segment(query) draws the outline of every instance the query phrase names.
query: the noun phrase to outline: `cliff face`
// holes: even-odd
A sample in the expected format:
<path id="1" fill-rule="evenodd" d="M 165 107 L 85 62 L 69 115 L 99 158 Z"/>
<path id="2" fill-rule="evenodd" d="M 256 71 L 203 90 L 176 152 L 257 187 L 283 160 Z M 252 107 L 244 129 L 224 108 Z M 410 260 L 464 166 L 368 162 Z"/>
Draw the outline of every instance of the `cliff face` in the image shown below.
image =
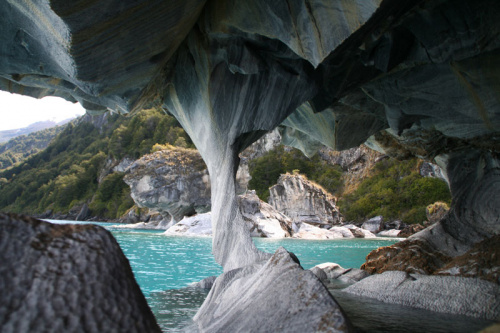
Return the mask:
<path id="1" fill-rule="evenodd" d="M 131 164 L 126 173 L 124 180 L 131 188 L 131 195 L 136 204 L 140 207 L 151 208 L 161 213 L 166 212 L 177 222 L 185 216 L 206 212 L 210 210 L 210 181 L 206 167 L 197 151 L 180 148 L 169 150 L 164 150 L 149 154 Z"/>
<path id="2" fill-rule="evenodd" d="M 304 178 L 304 176 L 286 174 L 279 177 L 278 184 L 270 188 L 270 193 L 269 202 L 277 211 L 281 212 L 292 219 L 296 223 L 300 223 L 304 222 L 325 228 L 329 228 L 341 222 L 341 215 L 336 205 L 336 198 L 327 193 L 319 186 Z"/>
<path id="3" fill-rule="evenodd" d="M 446 173 L 453 197 L 450 213 L 430 231 L 417 237 L 435 249 L 450 255 L 460 255 L 488 236 L 500 234 L 498 198 L 500 194 L 499 134 L 500 120 L 499 82 L 500 48 L 500 4 L 497 0 L 383 1 L 306 1 L 270 2 L 265 0 L 171 1 L 148 0 L 127 2 L 110 0 L 69 2 L 57 0 L 48 2 L 1 2 L 0 9 L 2 20 L 0 38 L 0 89 L 38 97 L 54 95 L 79 102 L 91 112 L 102 112 L 108 108 L 117 112 L 130 112 L 151 104 L 159 105 L 175 116 L 190 136 L 206 162 L 212 181 L 213 254 L 226 271 L 258 263 L 271 257 L 255 249 L 237 206 L 235 176 L 241 151 L 265 133 L 281 124 L 284 140 L 310 154 L 321 143 L 335 149 L 347 149 L 365 142 L 372 148 L 400 157 L 414 155 L 438 163 Z"/>

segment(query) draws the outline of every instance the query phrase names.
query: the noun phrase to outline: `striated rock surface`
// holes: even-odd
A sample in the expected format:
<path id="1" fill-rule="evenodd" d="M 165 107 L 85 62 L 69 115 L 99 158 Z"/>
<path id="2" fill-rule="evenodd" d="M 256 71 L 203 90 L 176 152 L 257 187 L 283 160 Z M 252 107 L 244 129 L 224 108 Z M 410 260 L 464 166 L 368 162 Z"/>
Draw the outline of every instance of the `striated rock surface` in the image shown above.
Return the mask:
<path id="1" fill-rule="evenodd" d="M 252 237 L 258 237 L 281 238 L 290 237 L 294 231 L 298 229 L 297 225 L 288 217 L 277 211 L 270 205 L 260 200 L 254 191 L 250 191 L 243 195 L 239 196 L 238 198 L 240 210 L 249 228 Z"/>
<path id="2" fill-rule="evenodd" d="M 11 214 L 0 214 L 0 283 L 2 287 L 0 307 L 0 331 L 5 332 L 70 332 L 78 331 L 97 332 L 125 331 L 130 332 L 157 332 L 161 331 L 135 279 L 129 264 L 113 236 L 103 228 L 92 225 L 56 225 L 30 218 Z"/>
<path id="3" fill-rule="evenodd" d="M 449 277 L 443 276 L 429 276 L 392 271 L 370 276 L 343 290 L 344 292 L 366 297 L 374 298 L 387 303 L 394 303 L 439 312 L 475 317 L 497 321 L 500 317 L 500 294 L 498 290 L 498 285 L 481 279 Z"/>
<path id="4" fill-rule="evenodd" d="M 170 150 L 165 150 L 146 155 L 129 166 L 123 179 L 131 187 L 131 196 L 137 205 L 154 209 L 161 213 L 166 212 L 165 216 L 172 216 L 175 221 L 180 221 L 183 217 L 205 212 L 210 210 L 210 183 L 206 166 L 197 151 L 183 148 L 177 148 Z"/>
<path id="5" fill-rule="evenodd" d="M 217 278 L 207 298 L 194 319 L 200 329 L 206 332 L 219 332 L 223 331 L 238 332 L 345 332 L 350 331 L 350 324 L 343 314 L 341 309 L 321 282 L 309 271 L 303 270 L 293 255 L 281 248 L 266 262 L 228 271 Z"/>
<path id="6" fill-rule="evenodd" d="M 190 136 L 206 163 L 212 182 L 213 254 L 226 272 L 267 260 L 271 256 L 256 250 L 237 204 L 235 175 L 239 164 L 239 153 L 264 134 L 280 125 L 284 140 L 293 141 L 307 153 L 314 151 L 320 142 L 334 149 L 347 149 L 362 143 L 383 153 L 401 158 L 417 156 L 439 165 L 448 180 L 453 198 L 451 211 L 439 222 L 412 237 L 411 241 L 420 240 L 434 252 L 451 257 L 461 256 L 489 237 L 500 234 L 498 197 L 500 190 L 499 144 L 500 110 L 498 70 L 500 62 L 500 2 L 493 0 L 394 1 L 389 0 L 268 2 L 264 0 L 178 1 L 140 0 L 136 1 L 101 0 L 73 2 L 55 0 L 40 2 L 5 1 L 0 3 L 1 26 L 0 41 L 0 89 L 37 97 L 52 95 L 79 102 L 90 112 L 133 112 L 145 106 L 160 106 L 175 116 Z"/>
<path id="7" fill-rule="evenodd" d="M 308 180 L 303 175 L 297 175 L 285 174 L 280 176 L 276 185 L 269 189 L 270 194 L 269 203 L 277 210 L 288 216 L 296 223 L 300 223 L 305 222 L 309 224 L 326 228 L 330 227 L 335 224 L 339 224 L 341 220 L 341 215 L 336 205 L 336 198 L 328 193 L 318 185 Z"/>

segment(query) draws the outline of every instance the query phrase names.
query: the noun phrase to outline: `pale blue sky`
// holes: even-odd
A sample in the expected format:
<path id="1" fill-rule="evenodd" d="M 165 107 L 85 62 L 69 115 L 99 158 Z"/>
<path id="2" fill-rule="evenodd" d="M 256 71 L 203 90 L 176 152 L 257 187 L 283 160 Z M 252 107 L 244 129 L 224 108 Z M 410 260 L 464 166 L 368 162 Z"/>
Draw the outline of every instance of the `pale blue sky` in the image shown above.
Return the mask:
<path id="1" fill-rule="evenodd" d="M 70 103 L 61 98 L 55 97 L 45 97 L 41 99 L 37 99 L 16 94 L 0 91 L 0 130 L 14 129 L 23 128 L 37 121 L 50 120 L 57 122 L 79 115 L 83 115 L 85 111 L 79 103 Z"/>

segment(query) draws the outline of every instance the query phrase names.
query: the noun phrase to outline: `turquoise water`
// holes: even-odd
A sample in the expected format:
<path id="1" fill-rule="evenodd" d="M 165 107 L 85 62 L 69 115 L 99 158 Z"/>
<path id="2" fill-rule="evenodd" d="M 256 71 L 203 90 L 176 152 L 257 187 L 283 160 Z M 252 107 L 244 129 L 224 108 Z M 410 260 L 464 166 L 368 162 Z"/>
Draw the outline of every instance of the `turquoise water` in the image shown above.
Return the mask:
<path id="1" fill-rule="evenodd" d="M 191 319 L 207 295 L 206 291 L 190 288 L 184 288 L 209 276 L 222 274 L 222 269 L 215 261 L 211 253 L 211 237 L 185 237 L 165 236 L 161 230 L 144 230 L 112 228 L 113 223 L 93 223 L 99 225 L 111 231 L 128 259 L 138 283 L 163 330 L 168 332 L 183 331 L 186 326 L 192 324 Z M 391 239 L 311 240 L 254 238 L 256 245 L 261 250 L 272 253 L 281 246 L 296 254 L 304 268 L 308 269 L 318 264 L 326 262 L 335 262 L 346 268 L 360 266 L 369 252 L 378 247 L 393 244 L 397 240 Z M 55 223 L 89 223 L 87 222 L 59 221 L 49 220 Z"/>
<path id="2" fill-rule="evenodd" d="M 186 288 L 190 283 L 199 281 L 206 277 L 222 273 L 222 269 L 214 260 L 211 254 L 211 237 L 176 237 L 163 235 L 163 231 L 111 228 L 112 223 L 95 223 L 109 229 L 117 240 L 129 260 L 137 281 L 143 292 L 163 331 L 168 332 L 183 332 L 193 324 L 192 318 L 206 297 L 207 291 L 193 288 Z M 356 332 L 477 332 L 492 322 L 460 316 L 442 314 L 391 304 L 385 304 L 374 300 L 346 294 L 339 290 L 331 290 L 353 324 Z M 263 251 L 272 252 L 281 246 L 296 254 L 304 268 L 307 269 L 324 262 L 335 262 L 346 268 L 360 266 L 369 252 L 378 247 L 393 244 L 396 239 L 369 239 L 311 240 L 254 238 L 256 246 Z M 61 221 L 52 221 L 58 223 L 65 223 Z"/>

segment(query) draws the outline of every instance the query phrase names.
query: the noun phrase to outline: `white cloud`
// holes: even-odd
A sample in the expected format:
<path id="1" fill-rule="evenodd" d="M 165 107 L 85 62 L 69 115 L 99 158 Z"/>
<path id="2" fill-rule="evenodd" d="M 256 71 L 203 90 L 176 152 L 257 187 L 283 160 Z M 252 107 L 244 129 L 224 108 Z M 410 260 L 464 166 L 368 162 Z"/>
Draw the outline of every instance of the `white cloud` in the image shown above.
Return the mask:
<path id="1" fill-rule="evenodd" d="M 79 103 L 72 103 L 57 97 L 46 97 L 39 99 L 6 92 L 0 90 L 0 130 L 23 128 L 37 121 L 49 120 L 53 120 L 57 122 L 66 119 L 74 117 L 76 115 L 82 115 L 86 112 Z"/>

